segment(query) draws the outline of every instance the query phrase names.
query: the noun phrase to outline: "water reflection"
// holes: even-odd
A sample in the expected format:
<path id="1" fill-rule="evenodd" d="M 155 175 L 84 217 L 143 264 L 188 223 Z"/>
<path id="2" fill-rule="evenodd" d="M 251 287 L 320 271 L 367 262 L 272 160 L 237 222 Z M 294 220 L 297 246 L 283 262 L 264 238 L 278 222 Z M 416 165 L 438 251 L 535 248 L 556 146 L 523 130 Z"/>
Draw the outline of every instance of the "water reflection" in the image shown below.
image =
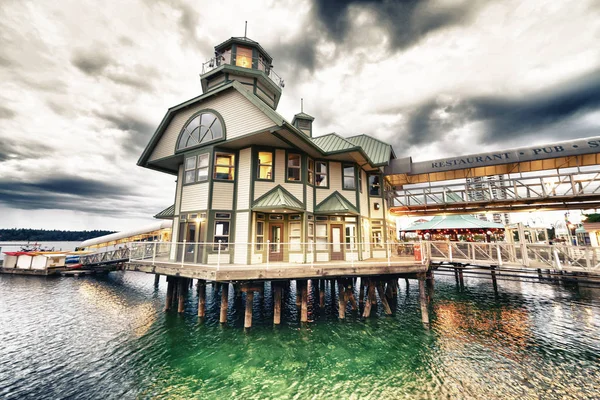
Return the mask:
<path id="1" fill-rule="evenodd" d="M 293 282 L 283 297 L 282 326 L 273 327 L 271 285 L 253 299 L 254 318 L 252 331 L 243 332 L 244 297 L 229 289 L 228 326 L 218 324 L 220 294 L 211 284 L 206 287 L 206 318 L 200 321 L 196 318 L 197 294 L 191 289 L 183 315 L 162 312 L 166 287 L 164 280 L 156 291 L 152 275 L 119 272 L 105 277 L 44 279 L 0 276 L 0 398 L 57 398 L 70 396 L 80 398 L 386 398 L 594 398 L 600 385 L 599 296 L 598 289 L 499 280 L 496 297 L 490 280 L 465 277 L 465 290 L 457 289 L 453 276 L 437 277 L 431 309 L 431 331 L 422 328 L 418 302 L 418 284 L 400 281 L 399 295 L 391 305 L 395 315 L 387 317 L 378 306 L 375 317 L 364 320 L 348 309 L 346 321 L 337 320 L 337 302 L 326 285 L 325 307 L 321 310 L 317 291 L 309 296 L 309 323 L 301 327 Z"/>

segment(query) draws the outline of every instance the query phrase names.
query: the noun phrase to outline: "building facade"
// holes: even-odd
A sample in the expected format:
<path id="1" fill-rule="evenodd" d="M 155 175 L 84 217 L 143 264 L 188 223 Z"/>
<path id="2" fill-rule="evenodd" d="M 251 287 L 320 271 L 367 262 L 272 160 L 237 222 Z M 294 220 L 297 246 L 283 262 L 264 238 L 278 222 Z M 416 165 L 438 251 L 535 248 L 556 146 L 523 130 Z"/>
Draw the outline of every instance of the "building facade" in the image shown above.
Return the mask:
<path id="1" fill-rule="evenodd" d="M 217 257 L 221 263 L 250 264 L 280 261 L 302 263 L 316 261 L 361 260 L 386 256 L 385 244 L 396 239 L 395 220 L 388 215 L 392 192 L 383 175 L 383 169 L 395 156 L 391 146 L 367 135 L 343 137 L 335 133 L 318 136 L 313 131 L 313 117 L 303 112 L 296 114 L 290 124 L 276 110 L 285 83 L 273 72 L 272 59 L 258 43 L 246 38 L 232 38 L 215 47 L 215 57 L 204 66 L 201 78 L 203 94 L 169 109 L 139 160 L 137 165 L 178 176 L 172 211 L 174 242 L 187 242 L 171 254 L 172 258 L 198 263 L 214 262 Z"/>

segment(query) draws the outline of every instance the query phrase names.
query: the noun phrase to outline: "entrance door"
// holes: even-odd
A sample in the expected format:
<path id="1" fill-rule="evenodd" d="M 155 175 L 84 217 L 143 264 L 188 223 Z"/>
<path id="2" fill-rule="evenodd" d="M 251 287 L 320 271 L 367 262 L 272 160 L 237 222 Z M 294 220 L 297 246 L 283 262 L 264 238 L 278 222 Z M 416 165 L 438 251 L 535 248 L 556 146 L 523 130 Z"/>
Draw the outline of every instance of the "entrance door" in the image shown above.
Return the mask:
<path id="1" fill-rule="evenodd" d="M 343 225 L 339 224 L 331 224 L 331 260 L 344 260 L 343 245 Z"/>
<path id="2" fill-rule="evenodd" d="M 269 248 L 269 261 L 283 261 L 283 246 L 281 245 L 283 234 L 283 223 L 270 223 L 269 238 L 270 243 Z"/>
<path id="3" fill-rule="evenodd" d="M 196 246 L 195 242 L 196 242 L 196 222 L 189 222 L 185 225 L 187 225 L 185 235 L 186 244 L 184 261 L 186 262 L 195 263 Z"/>

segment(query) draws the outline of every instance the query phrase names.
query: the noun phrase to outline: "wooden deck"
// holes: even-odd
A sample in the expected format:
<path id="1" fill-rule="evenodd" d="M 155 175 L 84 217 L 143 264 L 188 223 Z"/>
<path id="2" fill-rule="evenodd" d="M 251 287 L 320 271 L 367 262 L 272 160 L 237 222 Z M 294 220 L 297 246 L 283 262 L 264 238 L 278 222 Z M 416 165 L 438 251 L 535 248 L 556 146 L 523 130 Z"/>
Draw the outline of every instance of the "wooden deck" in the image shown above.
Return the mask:
<path id="1" fill-rule="evenodd" d="M 427 272 L 428 265 L 415 260 L 395 261 L 389 264 L 387 259 L 376 260 L 372 259 L 368 261 L 358 261 L 351 264 L 347 262 L 332 262 L 309 264 L 287 263 L 279 263 L 272 265 L 261 264 L 245 265 L 228 264 L 222 265 L 184 264 L 173 262 L 145 260 L 136 260 L 125 264 L 124 270 L 136 271 L 171 276 L 221 282 L 240 281 L 268 280 L 327 278 L 387 275 L 413 275 Z"/>

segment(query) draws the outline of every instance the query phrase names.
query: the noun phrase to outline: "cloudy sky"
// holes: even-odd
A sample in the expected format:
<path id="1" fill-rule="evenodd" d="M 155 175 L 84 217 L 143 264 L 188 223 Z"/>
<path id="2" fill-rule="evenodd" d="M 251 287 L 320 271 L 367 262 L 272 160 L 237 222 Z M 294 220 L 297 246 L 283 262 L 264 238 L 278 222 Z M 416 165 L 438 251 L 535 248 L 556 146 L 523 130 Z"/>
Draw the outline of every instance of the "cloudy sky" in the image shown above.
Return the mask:
<path id="1" fill-rule="evenodd" d="M 336 132 L 345 136 L 366 133 L 392 143 L 398 156 L 410 155 L 416 160 L 494 150 L 600 134 L 600 0 L 539 0 L 323 1 L 188 1 L 184 0 L 142 1 L 48 1 L 1 0 L 0 15 L 0 228 L 22 227 L 60 229 L 126 229 L 151 221 L 151 216 L 173 203 L 174 177 L 137 167 L 135 162 L 168 108 L 201 93 L 199 78 L 202 63 L 212 56 L 214 44 L 244 33 L 244 21 L 248 20 L 248 36 L 259 42 L 273 56 L 275 69 L 287 82 L 278 111 L 290 120 L 299 109 L 300 97 L 305 99 L 305 111 L 315 116 L 315 135 Z"/>

